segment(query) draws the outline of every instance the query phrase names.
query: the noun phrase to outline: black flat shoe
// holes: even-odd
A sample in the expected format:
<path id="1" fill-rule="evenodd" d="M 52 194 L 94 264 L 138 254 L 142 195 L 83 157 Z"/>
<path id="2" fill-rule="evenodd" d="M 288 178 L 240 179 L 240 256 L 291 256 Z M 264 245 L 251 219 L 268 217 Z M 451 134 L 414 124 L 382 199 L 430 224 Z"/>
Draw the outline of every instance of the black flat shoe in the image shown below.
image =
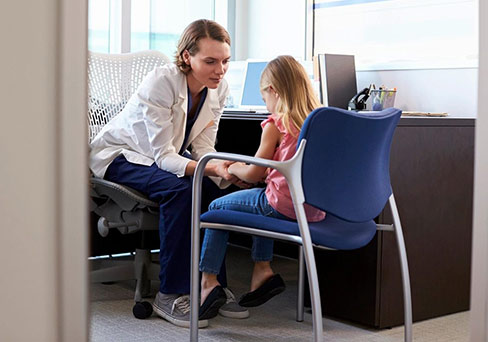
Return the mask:
<path id="1" fill-rule="evenodd" d="M 217 285 L 210 293 L 207 297 L 204 302 L 199 309 L 199 320 L 205 320 L 213 318 L 218 314 L 220 307 L 226 303 L 227 297 L 222 287 Z"/>
<path id="2" fill-rule="evenodd" d="M 262 285 L 257 289 L 251 292 L 246 293 L 241 297 L 239 301 L 239 305 L 246 307 L 255 307 L 263 304 L 273 297 L 279 294 L 285 290 L 285 285 L 283 280 L 279 274 L 276 274 L 271 277 Z"/>

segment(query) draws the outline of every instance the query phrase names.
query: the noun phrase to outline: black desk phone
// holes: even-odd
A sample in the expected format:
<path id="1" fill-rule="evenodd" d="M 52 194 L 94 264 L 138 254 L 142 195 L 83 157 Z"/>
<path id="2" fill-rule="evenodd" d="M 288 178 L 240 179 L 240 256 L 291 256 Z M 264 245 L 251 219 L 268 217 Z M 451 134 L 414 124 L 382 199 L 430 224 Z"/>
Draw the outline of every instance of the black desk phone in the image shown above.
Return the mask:
<path id="1" fill-rule="evenodd" d="M 352 110 L 357 111 L 366 109 L 366 102 L 369 97 L 370 93 L 371 85 L 369 88 L 365 88 L 355 95 L 353 97 L 349 102 L 348 105 L 348 110 Z"/>

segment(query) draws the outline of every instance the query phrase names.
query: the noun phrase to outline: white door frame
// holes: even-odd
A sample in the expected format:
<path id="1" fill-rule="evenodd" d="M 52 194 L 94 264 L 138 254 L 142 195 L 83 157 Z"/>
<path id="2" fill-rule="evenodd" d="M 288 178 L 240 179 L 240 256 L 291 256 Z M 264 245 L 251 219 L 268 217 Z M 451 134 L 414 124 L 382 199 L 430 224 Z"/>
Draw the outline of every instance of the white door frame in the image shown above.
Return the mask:
<path id="1" fill-rule="evenodd" d="M 487 151 L 488 145 L 488 108 L 484 102 L 488 97 L 488 1 L 479 1 L 479 46 L 478 93 L 478 110 L 476 122 L 475 149 L 475 161 L 473 215 L 473 241 L 471 279 L 471 305 L 470 320 L 471 342 L 488 341 L 488 215 L 488 155 Z"/>
<path id="2" fill-rule="evenodd" d="M 86 107 L 87 0 L 26 0 L 7 2 L 0 14 L 0 30 L 3 34 L 1 41 L 5 48 L 0 55 L 0 88 L 2 127 L 0 138 L 0 197 L 1 239 L 0 257 L 2 261 L 0 283 L 0 341 L 60 342 L 65 341 L 83 342 L 88 340 L 88 200 L 87 136 Z"/>
<path id="3" fill-rule="evenodd" d="M 87 70 L 88 0 L 61 0 L 59 11 L 59 61 L 58 65 L 59 79 L 58 89 L 59 147 L 59 228 L 59 293 L 60 297 L 59 312 L 60 341 L 87 341 L 89 328 L 88 311 L 88 286 L 89 282 L 88 265 L 88 178 L 88 139 L 86 115 L 87 111 Z"/>

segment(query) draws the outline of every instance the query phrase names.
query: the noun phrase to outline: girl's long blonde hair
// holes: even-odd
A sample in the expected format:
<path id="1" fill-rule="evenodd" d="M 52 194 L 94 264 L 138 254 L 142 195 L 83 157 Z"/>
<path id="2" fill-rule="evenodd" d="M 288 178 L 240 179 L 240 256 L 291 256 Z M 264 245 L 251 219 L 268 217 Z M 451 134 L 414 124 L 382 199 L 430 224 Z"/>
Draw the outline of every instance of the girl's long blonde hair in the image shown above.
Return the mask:
<path id="1" fill-rule="evenodd" d="M 283 123 L 288 132 L 293 133 L 289 126 L 293 125 L 300 130 L 308 114 L 320 106 L 320 104 L 304 67 L 291 56 L 284 55 L 279 56 L 268 63 L 261 76 L 260 85 L 261 91 L 269 91 L 269 85 L 273 88 L 279 96 L 276 108 L 276 113 L 282 117 Z"/>

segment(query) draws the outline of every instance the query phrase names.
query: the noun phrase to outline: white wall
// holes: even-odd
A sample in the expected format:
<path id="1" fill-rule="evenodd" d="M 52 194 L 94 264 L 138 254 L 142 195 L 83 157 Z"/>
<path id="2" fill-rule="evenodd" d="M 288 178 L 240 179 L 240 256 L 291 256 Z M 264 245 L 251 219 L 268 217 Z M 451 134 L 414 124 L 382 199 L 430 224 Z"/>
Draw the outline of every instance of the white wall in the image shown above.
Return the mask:
<path id="1" fill-rule="evenodd" d="M 84 124 L 85 81 L 86 2 L 77 0 L 27 0 L 4 3 L 0 12 L 0 26 L 2 50 L 0 57 L 0 85 L 2 129 L 0 136 L 0 212 L 1 238 L 0 258 L 2 262 L 0 281 L 0 341 L 86 341 L 87 327 L 86 262 L 86 162 L 86 135 L 83 131 Z M 72 61 L 69 57 L 70 53 L 76 57 Z"/>
<path id="2" fill-rule="evenodd" d="M 377 86 L 384 85 L 390 88 L 397 87 L 397 94 L 395 100 L 395 107 L 405 110 L 413 111 L 436 112 L 448 112 L 449 115 L 455 117 L 476 117 L 477 113 L 478 77 L 478 68 L 466 68 L 464 69 L 441 69 L 419 70 L 373 71 L 358 71 L 357 75 L 358 91 L 368 86 L 371 82 Z"/>
<path id="3" fill-rule="evenodd" d="M 2 132 L 0 139 L 2 162 L 0 179 L 2 184 L 0 214 L 2 218 L 2 247 L 0 253 L 2 264 L 1 290 L 2 318 L 1 340 L 7 341 L 22 340 L 56 341 L 58 333 L 55 318 L 58 314 L 56 295 L 57 288 L 56 207 L 56 172 L 55 156 L 45 153 L 56 149 L 56 127 L 53 115 L 56 111 L 56 80 L 52 75 L 56 75 L 56 38 L 53 33 L 57 30 L 56 2 L 52 0 L 41 3 L 30 1 L 29 6 L 24 2 L 10 2 L 8 11 L 0 11 L 0 29 L 3 47 L 8 47 L 9 53 L 2 53 L 0 91 L 5 96 L 2 100 Z M 19 316 L 29 323 L 28 329 L 17 321 Z M 19 25 L 20 21 L 29 25 Z"/>
<path id="4" fill-rule="evenodd" d="M 479 98 L 479 114 L 477 119 L 475 147 L 474 203 L 473 230 L 471 300 L 471 311 L 470 316 L 471 330 L 471 342 L 488 341 L 488 335 L 488 215 L 488 155 L 487 151 L 488 141 L 488 109 L 482 101 L 488 98 L 488 3 L 480 0 L 479 4 L 480 16 L 480 33 Z"/>
<path id="5" fill-rule="evenodd" d="M 248 17 L 247 15 L 246 25 L 241 26 L 241 30 L 236 32 L 236 44 L 240 45 L 244 39 L 247 49 L 247 54 L 243 50 L 241 55 L 236 55 L 236 59 L 270 59 L 282 54 L 287 54 L 302 59 L 305 57 L 305 1 L 287 0 L 257 0 L 241 1 L 237 0 L 237 4 L 247 3 Z M 236 19 L 244 14 L 245 8 L 241 8 L 236 13 Z M 239 37 L 244 37 L 240 40 L 239 41 Z"/>

